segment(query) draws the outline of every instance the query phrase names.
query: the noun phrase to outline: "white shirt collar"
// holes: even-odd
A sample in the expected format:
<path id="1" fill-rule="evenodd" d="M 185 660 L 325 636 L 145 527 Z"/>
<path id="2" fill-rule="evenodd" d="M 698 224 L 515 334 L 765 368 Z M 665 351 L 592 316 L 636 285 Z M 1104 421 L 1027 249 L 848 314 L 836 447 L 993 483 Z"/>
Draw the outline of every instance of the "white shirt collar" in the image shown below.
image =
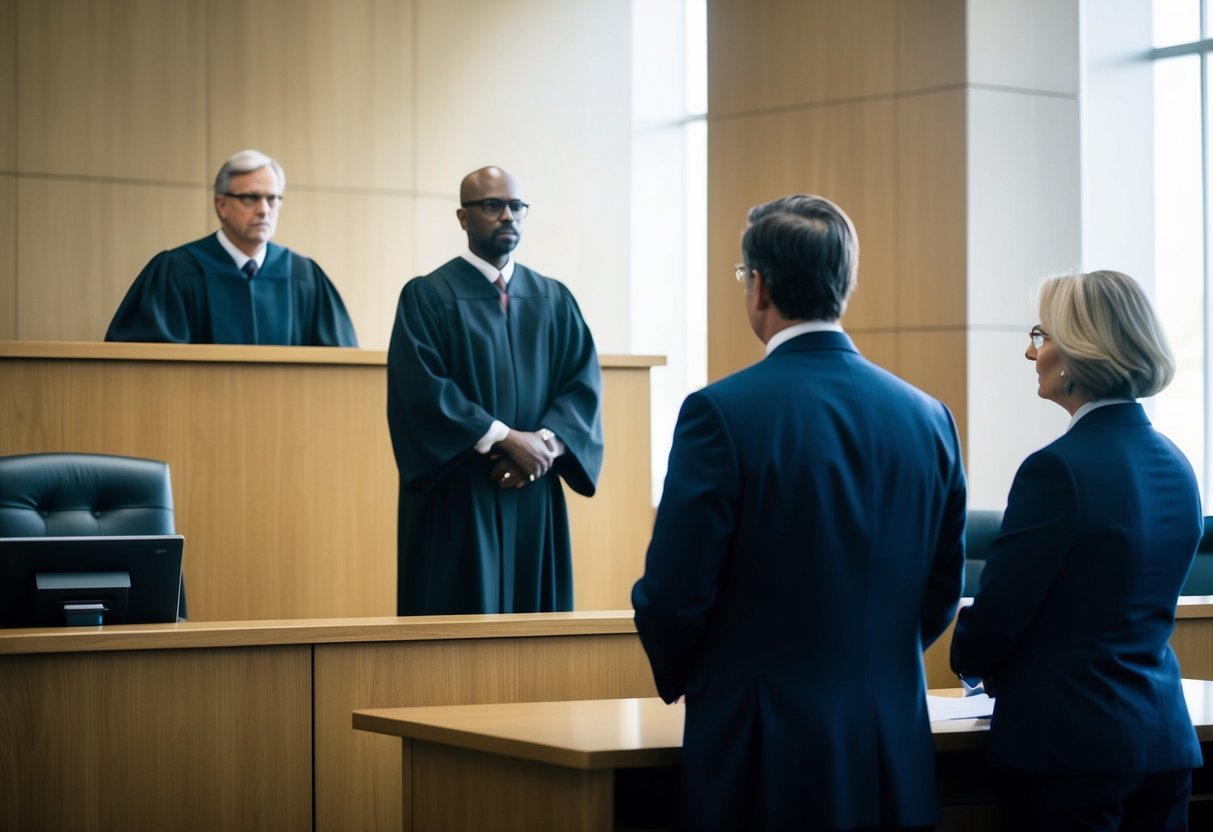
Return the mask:
<path id="1" fill-rule="evenodd" d="M 500 272 L 504 279 L 508 285 L 514 271 L 515 263 L 511 255 L 506 264 L 500 269 L 489 263 L 468 249 L 462 253 L 461 257 L 480 271 L 493 284 Z"/>
<path id="2" fill-rule="evenodd" d="M 1067 432 L 1076 425 L 1079 420 L 1091 412 L 1101 407 L 1116 404 L 1130 404 L 1135 402 L 1135 399 L 1113 398 L 1109 398 L 1085 403 L 1076 410 L 1066 429 Z"/>
<path id="3" fill-rule="evenodd" d="M 267 247 L 265 244 L 251 257 L 243 252 L 232 243 L 227 237 L 221 228 L 216 233 L 216 237 L 219 243 L 228 253 L 233 259 L 238 269 L 242 270 L 244 265 L 248 260 L 252 260 L 256 262 L 258 269 L 262 268 L 267 252 Z"/>
<path id="4" fill-rule="evenodd" d="M 778 346 L 795 337 L 810 332 L 824 331 L 843 332 L 841 325 L 836 321 L 814 320 L 816 321 L 804 321 L 790 326 L 778 332 L 770 338 L 766 345 L 766 355 L 770 355 Z"/>

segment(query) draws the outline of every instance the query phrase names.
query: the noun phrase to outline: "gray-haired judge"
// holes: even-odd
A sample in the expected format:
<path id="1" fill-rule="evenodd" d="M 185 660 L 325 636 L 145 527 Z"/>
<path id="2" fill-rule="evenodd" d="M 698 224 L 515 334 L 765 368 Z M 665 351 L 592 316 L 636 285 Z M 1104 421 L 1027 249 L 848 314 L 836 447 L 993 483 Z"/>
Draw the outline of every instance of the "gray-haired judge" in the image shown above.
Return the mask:
<path id="1" fill-rule="evenodd" d="M 115 314 L 106 334 L 107 341 L 335 346 L 357 347 L 355 330 L 338 291 L 315 261 L 271 242 L 284 198 L 285 176 L 280 163 L 255 149 L 235 153 L 222 166 L 214 182 L 214 207 L 221 226 L 213 235 L 155 255 L 135 280 Z"/>

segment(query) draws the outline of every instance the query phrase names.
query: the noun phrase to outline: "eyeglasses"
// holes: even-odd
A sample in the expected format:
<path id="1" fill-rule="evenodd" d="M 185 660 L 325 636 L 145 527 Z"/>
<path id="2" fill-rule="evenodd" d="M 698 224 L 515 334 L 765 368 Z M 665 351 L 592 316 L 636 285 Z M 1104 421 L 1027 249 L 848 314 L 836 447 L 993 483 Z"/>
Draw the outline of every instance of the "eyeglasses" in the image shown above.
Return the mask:
<path id="1" fill-rule="evenodd" d="M 223 196 L 229 198 L 238 200 L 243 206 L 251 208 L 259 205 L 264 199 L 271 208 L 282 202 L 284 196 L 280 194 L 240 193 L 225 192 Z"/>
<path id="2" fill-rule="evenodd" d="M 460 203 L 465 208 L 474 206 L 478 207 L 488 216 L 496 218 L 502 216 L 507 206 L 514 219 L 521 219 L 525 217 L 529 209 L 529 204 L 517 199 L 504 200 L 496 198 L 485 199 Z"/>
<path id="3" fill-rule="evenodd" d="M 744 263 L 737 263 L 734 268 L 735 270 L 735 278 L 740 283 L 744 283 L 750 272 L 751 268 Z"/>
<path id="4" fill-rule="evenodd" d="M 1045 341 L 1049 339 L 1049 336 L 1041 330 L 1038 325 L 1030 330 L 1029 335 L 1033 348 L 1037 350 L 1041 349 Z"/>

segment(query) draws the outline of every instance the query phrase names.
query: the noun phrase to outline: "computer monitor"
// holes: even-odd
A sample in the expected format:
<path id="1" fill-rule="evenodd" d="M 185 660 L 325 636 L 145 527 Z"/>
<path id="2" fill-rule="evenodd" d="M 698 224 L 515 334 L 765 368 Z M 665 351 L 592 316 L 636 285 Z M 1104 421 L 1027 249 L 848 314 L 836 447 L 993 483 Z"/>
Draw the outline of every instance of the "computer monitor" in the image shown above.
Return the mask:
<path id="1" fill-rule="evenodd" d="M 184 538 L 178 534 L 147 536 L 96 536 L 0 538 L 0 627 L 48 627 L 70 625 L 176 622 L 177 618 Z"/>

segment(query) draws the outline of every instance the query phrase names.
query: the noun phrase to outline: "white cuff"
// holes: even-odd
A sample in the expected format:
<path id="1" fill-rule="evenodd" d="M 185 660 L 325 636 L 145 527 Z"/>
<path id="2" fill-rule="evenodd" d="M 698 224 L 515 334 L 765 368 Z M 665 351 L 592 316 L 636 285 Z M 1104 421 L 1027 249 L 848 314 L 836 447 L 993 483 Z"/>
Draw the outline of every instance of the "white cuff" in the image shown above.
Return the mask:
<path id="1" fill-rule="evenodd" d="M 505 424 L 498 420 L 494 420 L 485 435 L 475 444 L 474 448 L 477 453 L 484 454 L 488 453 L 494 444 L 508 437 L 509 429 Z"/>

